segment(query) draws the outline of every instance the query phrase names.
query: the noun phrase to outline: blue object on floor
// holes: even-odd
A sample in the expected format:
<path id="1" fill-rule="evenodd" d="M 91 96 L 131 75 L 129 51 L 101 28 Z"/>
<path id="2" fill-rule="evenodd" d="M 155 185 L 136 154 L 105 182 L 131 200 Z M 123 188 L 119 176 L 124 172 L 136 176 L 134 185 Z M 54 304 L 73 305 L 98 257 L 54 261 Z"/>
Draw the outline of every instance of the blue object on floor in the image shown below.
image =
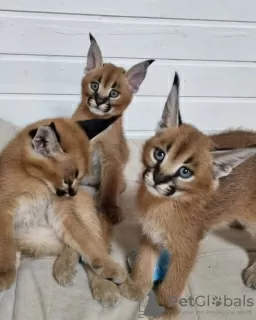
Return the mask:
<path id="1" fill-rule="evenodd" d="M 163 280 L 166 275 L 167 274 L 170 263 L 171 257 L 171 253 L 166 249 L 162 249 L 162 252 L 161 250 L 160 255 L 154 272 L 153 279 L 154 282 L 159 282 L 163 281 Z"/>

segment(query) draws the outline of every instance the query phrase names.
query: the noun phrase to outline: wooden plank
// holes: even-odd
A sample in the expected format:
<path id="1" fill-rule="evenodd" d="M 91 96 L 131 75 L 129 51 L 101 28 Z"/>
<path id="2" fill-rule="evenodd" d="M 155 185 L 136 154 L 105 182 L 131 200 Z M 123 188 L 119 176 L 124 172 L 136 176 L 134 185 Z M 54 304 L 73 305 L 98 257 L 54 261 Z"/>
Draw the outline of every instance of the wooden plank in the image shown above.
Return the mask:
<path id="1" fill-rule="evenodd" d="M 232 127 L 238 127 L 242 126 L 256 130 L 255 116 L 256 118 L 256 99 L 221 99 L 199 98 L 183 98 L 181 101 L 181 110 L 184 121 L 191 123 L 200 129 L 206 131 L 213 131 L 226 129 Z M 0 118 L 10 121 L 19 126 L 23 126 L 29 123 L 43 118 L 50 117 L 65 116 L 69 117 L 75 109 L 79 100 L 79 96 L 42 96 L 20 95 L 0 95 Z M 155 128 L 157 121 L 160 117 L 165 100 L 165 98 L 155 97 L 157 98 L 136 97 L 127 111 L 125 115 L 125 127 L 127 134 L 134 137 L 149 136 Z"/>
<path id="2" fill-rule="evenodd" d="M 92 32 L 102 48 L 105 57 L 149 58 L 169 59 L 212 60 L 255 61 L 256 24 L 213 22 L 199 22 L 179 20 L 172 21 L 161 19 L 149 20 L 151 19 L 118 18 L 60 15 L 12 13 L 1 12 L 0 17 L 0 35 L 1 39 L 0 46 L 0 53 L 13 54 L 28 54 L 70 56 L 84 56 L 88 43 L 88 32 Z"/>
<path id="3" fill-rule="evenodd" d="M 171 0 L 131 0 L 125 5 L 121 2 L 117 0 L 108 0 L 107 2 L 102 0 L 95 0 L 89 5 L 88 1 L 80 0 L 36 0 L 9 0 L 0 2 L 0 9 L 5 10 L 31 11 L 79 14 L 104 15 L 117 16 L 135 16 L 157 18 L 173 18 L 217 20 L 248 21 L 255 21 L 255 13 L 256 5 L 254 0 L 194 0 L 181 0 L 177 1 Z"/>
<path id="4" fill-rule="evenodd" d="M 181 80 L 181 96 L 224 97 L 256 97 L 256 65 L 252 63 L 201 62 L 187 61 L 156 61 L 149 69 L 148 74 L 140 90 L 137 95 L 162 96 L 167 96 L 172 84 L 175 69 L 179 72 Z M 0 93 L 65 94 L 80 94 L 80 84 L 83 73 L 86 58 L 57 58 L 21 56 L 0 56 Z M 110 59 L 113 63 L 123 66 L 127 69 L 131 66 L 139 61 L 135 59 Z"/>

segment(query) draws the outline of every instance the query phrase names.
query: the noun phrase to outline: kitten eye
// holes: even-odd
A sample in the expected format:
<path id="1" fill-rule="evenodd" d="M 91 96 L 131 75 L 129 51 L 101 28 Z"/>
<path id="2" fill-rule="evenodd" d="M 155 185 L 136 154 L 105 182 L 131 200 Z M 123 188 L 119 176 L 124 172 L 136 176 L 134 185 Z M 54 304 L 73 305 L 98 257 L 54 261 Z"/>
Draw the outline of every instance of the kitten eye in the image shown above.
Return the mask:
<path id="1" fill-rule="evenodd" d="M 97 91 L 99 88 L 99 84 L 96 82 L 92 82 L 90 85 L 90 86 L 93 91 Z"/>
<path id="2" fill-rule="evenodd" d="M 75 178 L 77 178 L 79 173 L 79 171 L 77 169 L 75 172 Z"/>
<path id="3" fill-rule="evenodd" d="M 165 157 L 165 152 L 163 150 L 159 149 L 155 149 L 154 154 L 155 161 L 156 160 L 159 162 L 163 161 L 163 160 Z"/>
<path id="4" fill-rule="evenodd" d="M 120 95 L 119 94 L 116 90 L 111 90 L 110 94 L 108 95 L 112 98 L 116 98 Z"/>
<path id="5" fill-rule="evenodd" d="M 189 169 L 186 167 L 185 166 L 181 167 L 178 171 L 178 174 L 181 178 L 186 179 L 190 178 L 193 174 L 193 172 Z"/>

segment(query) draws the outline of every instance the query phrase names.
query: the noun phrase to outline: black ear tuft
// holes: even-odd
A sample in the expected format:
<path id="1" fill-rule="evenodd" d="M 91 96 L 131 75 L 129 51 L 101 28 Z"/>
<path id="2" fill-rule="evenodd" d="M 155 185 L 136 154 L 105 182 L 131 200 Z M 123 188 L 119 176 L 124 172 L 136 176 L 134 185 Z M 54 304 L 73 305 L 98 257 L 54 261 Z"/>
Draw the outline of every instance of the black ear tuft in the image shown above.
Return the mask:
<path id="1" fill-rule="evenodd" d="M 178 113 L 178 126 L 181 126 L 183 123 L 180 111 Z"/>
<path id="2" fill-rule="evenodd" d="M 38 128 L 34 129 L 33 128 L 30 132 L 29 130 L 29 135 L 33 140 L 38 130 Z"/>
<path id="3" fill-rule="evenodd" d="M 147 61 L 148 63 L 148 65 L 150 65 L 156 60 L 153 59 L 151 59 Z"/>
<path id="4" fill-rule="evenodd" d="M 174 85 L 176 86 L 179 91 L 180 82 L 180 79 L 178 74 L 176 71 L 175 74 L 173 84 Z"/>
<path id="5" fill-rule="evenodd" d="M 94 41 L 96 42 L 96 40 L 91 33 L 89 33 L 89 37 L 91 42 Z"/>
<path id="6" fill-rule="evenodd" d="M 76 122 L 83 130 L 86 134 L 89 139 L 90 140 L 102 132 L 106 129 L 117 120 L 120 116 L 113 116 L 113 117 L 106 119 L 97 119 L 78 121 Z"/>
<path id="7" fill-rule="evenodd" d="M 54 122 L 51 122 L 49 126 L 54 132 L 56 136 L 58 143 L 60 143 L 60 136 L 56 128 L 56 126 Z"/>

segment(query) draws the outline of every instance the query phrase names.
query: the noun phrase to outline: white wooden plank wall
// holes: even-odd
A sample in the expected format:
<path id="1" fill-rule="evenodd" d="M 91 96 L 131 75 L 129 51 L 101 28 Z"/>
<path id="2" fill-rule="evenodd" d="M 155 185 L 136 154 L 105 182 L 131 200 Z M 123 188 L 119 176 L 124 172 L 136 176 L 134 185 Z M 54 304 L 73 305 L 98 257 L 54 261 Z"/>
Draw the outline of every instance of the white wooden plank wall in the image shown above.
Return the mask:
<path id="1" fill-rule="evenodd" d="M 171 85 L 175 69 L 179 72 L 181 77 L 181 109 L 184 120 L 192 123 L 203 130 L 211 131 L 240 126 L 256 129 L 256 58 L 256 1 L 250 0 L 131 0 L 124 4 L 117 0 L 95 0 L 91 2 L 82 0 L 0 0 L 0 116 L 19 125 L 24 125 L 32 121 L 49 116 L 70 116 L 78 103 L 80 91 L 80 82 L 85 64 L 85 57 L 89 44 L 88 32 L 92 32 L 102 49 L 105 60 L 114 62 L 127 68 L 142 59 L 155 58 L 156 62 L 150 67 L 148 75 L 137 96 L 126 113 L 125 124 L 127 135 L 134 138 L 146 137 L 152 133 Z"/>

